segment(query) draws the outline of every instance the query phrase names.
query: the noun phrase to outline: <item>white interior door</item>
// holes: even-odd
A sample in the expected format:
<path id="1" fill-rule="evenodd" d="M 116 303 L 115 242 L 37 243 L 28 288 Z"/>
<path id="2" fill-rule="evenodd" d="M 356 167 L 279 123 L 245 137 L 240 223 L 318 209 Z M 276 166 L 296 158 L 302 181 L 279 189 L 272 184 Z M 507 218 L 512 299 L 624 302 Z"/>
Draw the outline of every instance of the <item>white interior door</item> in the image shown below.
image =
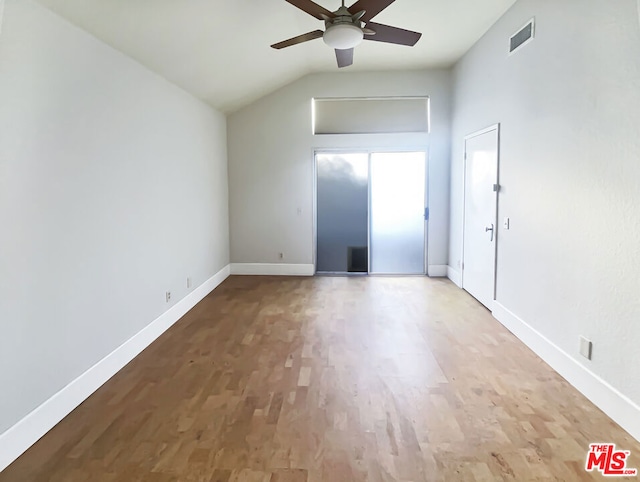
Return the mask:
<path id="1" fill-rule="evenodd" d="M 463 255 L 463 288 L 489 309 L 491 309 L 495 291 L 495 267 L 497 224 L 498 162 L 499 126 L 468 136 L 465 140 L 465 185 Z"/>

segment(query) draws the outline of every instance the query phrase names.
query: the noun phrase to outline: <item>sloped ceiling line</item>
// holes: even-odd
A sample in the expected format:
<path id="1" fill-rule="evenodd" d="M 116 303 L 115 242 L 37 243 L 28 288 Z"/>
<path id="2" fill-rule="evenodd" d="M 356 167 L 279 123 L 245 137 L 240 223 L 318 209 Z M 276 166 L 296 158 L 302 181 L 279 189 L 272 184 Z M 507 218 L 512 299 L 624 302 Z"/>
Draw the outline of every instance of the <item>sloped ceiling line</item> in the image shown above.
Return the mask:
<path id="1" fill-rule="evenodd" d="M 311 72 L 336 71 L 335 54 L 320 39 L 280 51 L 270 49 L 270 45 L 284 39 L 323 27 L 322 23 L 282 0 L 191 0 L 187 2 L 176 0 L 37 0 L 42 4 L 83 29 L 223 112 L 231 112 Z M 366 41 L 356 49 L 354 65 L 343 70 L 374 71 L 449 67 L 455 63 L 516 0 L 398 0 L 376 17 L 376 21 L 424 33 L 415 48 Z M 318 0 L 328 10 L 336 10 L 341 2 Z"/>

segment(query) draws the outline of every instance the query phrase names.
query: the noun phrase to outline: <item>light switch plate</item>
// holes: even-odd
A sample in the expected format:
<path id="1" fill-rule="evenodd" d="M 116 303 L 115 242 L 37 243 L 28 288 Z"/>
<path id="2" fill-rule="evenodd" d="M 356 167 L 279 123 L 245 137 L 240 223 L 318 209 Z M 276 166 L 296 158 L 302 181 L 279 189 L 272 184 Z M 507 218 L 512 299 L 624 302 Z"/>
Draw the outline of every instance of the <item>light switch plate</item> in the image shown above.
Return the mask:
<path id="1" fill-rule="evenodd" d="M 592 356 L 592 349 L 593 345 L 591 341 L 582 336 L 580 336 L 580 354 L 586 358 L 590 360 L 591 360 Z"/>
<path id="2" fill-rule="evenodd" d="M 509 217 L 505 217 L 503 222 L 503 226 L 505 230 L 509 230 L 510 228 L 510 219 Z"/>

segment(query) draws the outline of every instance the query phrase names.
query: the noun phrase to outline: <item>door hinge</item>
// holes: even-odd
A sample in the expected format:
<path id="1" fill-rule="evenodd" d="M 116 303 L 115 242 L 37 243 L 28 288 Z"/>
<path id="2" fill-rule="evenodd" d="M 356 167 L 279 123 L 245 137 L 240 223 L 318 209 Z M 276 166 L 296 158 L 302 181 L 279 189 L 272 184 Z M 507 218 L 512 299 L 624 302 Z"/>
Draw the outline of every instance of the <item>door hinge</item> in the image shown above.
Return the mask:
<path id="1" fill-rule="evenodd" d="M 425 207 L 424 216 L 425 221 L 427 221 L 429 220 L 429 216 L 430 212 L 429 211 L 429 207 Z"/>
<path id="2" fill-rule="evenodd" d="M 501 187 L 499 184 L 493 184 L 493 192 L 499 192 Z"/>

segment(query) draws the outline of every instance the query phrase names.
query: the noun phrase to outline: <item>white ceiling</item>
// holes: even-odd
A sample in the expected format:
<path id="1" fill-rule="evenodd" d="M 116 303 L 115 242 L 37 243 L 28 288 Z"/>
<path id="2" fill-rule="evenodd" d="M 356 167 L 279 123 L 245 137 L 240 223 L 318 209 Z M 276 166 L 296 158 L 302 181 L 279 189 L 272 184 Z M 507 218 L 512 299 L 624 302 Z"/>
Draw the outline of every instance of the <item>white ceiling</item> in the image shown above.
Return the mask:
<path id="1" fill-rule="evenodd" d="M 283 0 L 37 0 L 52 10 L 213 106 L 225 112 L 230 112 L 310 72 L 338 70 L 333 51 L 319 39 L 278 51 L 270 48 L 271 44 L 310 31 L 324 28 L 322 23 Z M 414 48 L 366 41 L 356 49 L 354 64 L 343 71 L 370 70 L 415 69 L 450 66 L 460 58 L 516 0 L 398 0 L 376 17 L 373 21 L 422 32 L 423 37 Z M 340 6 L 339 0 L 317 0 L 319 4 L 333 11 Z"/>

